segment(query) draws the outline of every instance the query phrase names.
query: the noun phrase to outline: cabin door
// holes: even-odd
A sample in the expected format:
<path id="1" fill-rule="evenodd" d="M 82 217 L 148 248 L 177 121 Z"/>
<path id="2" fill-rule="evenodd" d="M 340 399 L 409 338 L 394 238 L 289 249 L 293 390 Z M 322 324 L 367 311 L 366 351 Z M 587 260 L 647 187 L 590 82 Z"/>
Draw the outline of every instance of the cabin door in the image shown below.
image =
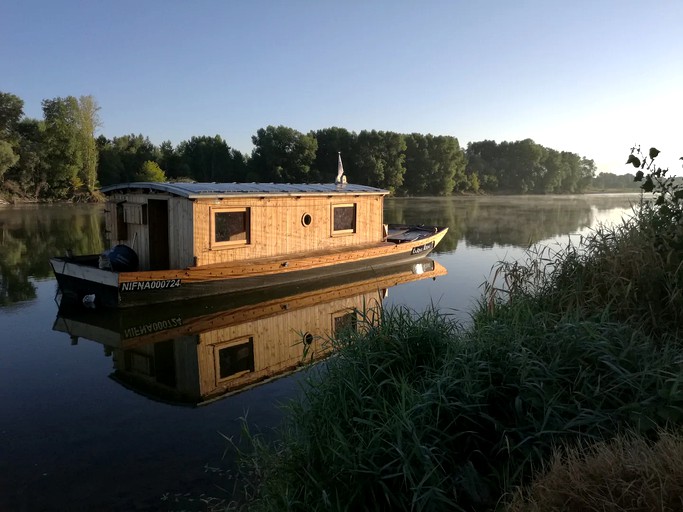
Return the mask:
<path id="1" fill-rule="evenodd" d="M 169 228 L 168 201 L 164 200 L 148 199 L 148 206 L 149 247 L 150 266 L 150 270 L 165 270 L 169 269 Z"/>

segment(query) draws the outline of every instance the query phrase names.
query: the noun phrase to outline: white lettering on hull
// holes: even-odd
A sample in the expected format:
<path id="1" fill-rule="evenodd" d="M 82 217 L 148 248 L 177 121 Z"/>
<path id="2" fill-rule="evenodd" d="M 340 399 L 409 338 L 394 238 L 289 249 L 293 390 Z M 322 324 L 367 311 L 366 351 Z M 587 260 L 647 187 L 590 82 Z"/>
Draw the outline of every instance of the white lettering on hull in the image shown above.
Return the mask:
<path id="1" fill-rule="evenodd" d="M 164 280 L 135 281 L 127 282 L 120 283 L 120 290 L 123 292 L 127 292 L 168 289 L 180 287 L 181 285 L 181 279 L 168 279 Z"/>

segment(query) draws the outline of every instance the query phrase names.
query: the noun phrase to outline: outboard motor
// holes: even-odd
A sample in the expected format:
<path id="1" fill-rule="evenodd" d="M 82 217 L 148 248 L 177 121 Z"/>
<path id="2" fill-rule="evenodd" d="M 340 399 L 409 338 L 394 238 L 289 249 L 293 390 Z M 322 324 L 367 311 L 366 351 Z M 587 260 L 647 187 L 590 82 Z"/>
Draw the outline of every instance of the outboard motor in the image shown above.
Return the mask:
<path id="1" fill-rule="evenodd" d="M 114 247 L 107 253 L 107 256 L 113 271 L 120 272 L 130 272 L 138 270 L 139 260 L 137 253 L 133 249 L 126 245 L 121 244 Z"/>

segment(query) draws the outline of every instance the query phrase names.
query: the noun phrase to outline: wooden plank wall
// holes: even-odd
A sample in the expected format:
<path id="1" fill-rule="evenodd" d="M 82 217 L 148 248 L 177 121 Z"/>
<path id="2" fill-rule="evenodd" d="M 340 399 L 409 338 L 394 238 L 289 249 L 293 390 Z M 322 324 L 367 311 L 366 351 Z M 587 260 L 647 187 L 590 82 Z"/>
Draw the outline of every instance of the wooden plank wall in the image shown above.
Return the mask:
<path id="1" fill-rule="evenodd" d="M 149 269 L 149 229 L 147 224 L 128 224 L 128 238 L 120 239 L 116 230 L 116 203 L 124 201 L 129 203 L 146 204 L 149 199 L 164 199 L 168 200 L 169 218 L 169 263 L 171 268 L 183 268 L 193 265 L 194 261 L 193 242 L 193 202 L 187 199 L 160 194 L 145 194 L 144 193 L 115 194 L 110 197 L 106 206 L 107 224 L 112 226 L 109 242 L 110 247 L 119 244 L 125 244 L 131 246 L 138 254 L 141 270 Z"/>
<path id="2" fill-rule="evenodd" d="M 383 196 L 316 196 L 249 198 L 232 198 L 221 200 L 197 200 L 194 205 L 194 254 L 197 258 L 197 264 L 201 265 L 313 251 L 381 241 L 383 237 L 382 229 L 383 217 Z M 210 248 L 212 226 L 211 209 L 221 207 L 250 207 L 251 223 L 251 244 L 218 248 Z M 356 234 L 331 236 L 331 204 L 357 204 Z M 302 218 L 307 212 L 313 220 L 309 226 L 302 225 Z"/>
<path id="3" fill-rule="evenodd" d="M 124 201 L 130 203 L 143 204 L 147 204 L 148 194 L 137 194 L 113 194 L 108 200 L 106 209 L 112 211 L 107 215 L 113 215 L 113 221 L 112 238 L 110 241 L 110 247 L 119 244 L 124 244 L 134 249 L 138 256 L 140 269 L 149 269 L 149 232 L 147 224 L 128 224 L 128 237 L 125 239 L 120 239 L 116 230 L 116 204 Z"/>
<path id="4" fill-rule="evenodd" d="M 113 356 L 114 368 L 133 377 L 139 382 L 143 382 L 152 388 L 156 388 L 162 391 L 170 389 L 177 391 L 189 400 L 201 400 L 201 394 L 199 388 L 200 380 L 198 372 L 200 366 L 197 360 L 198 353 L 197 348 L 197 335 L 181 336 L 173 339 L 175 366 L 175 377 L 176 383 L 174 389 L 158 382 L 153 370 L 150 376 L 125 367 L 126 350 L 118 349 L 113 349 Z M 141 344 L 129 351 L 149 358 L 151 369 L 155 364 L 155 344 Z"/>
<path id="5" fill-rule="evenodd" d="M 174 197 L 169 198 L 169 264 L 172 269 L 181 269 L 194 265 L 193 236 L 193 202 L 184 198 Z"/>

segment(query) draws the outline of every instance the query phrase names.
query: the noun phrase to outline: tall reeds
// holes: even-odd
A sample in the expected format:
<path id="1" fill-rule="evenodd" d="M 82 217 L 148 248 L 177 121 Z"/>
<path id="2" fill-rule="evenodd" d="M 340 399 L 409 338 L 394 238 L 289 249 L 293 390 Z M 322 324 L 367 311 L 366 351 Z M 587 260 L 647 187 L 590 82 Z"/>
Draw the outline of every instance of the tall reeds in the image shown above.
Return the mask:
<path id="1" fill-rule="evenodd" d="M 306 384 L 303 400 L 290 406 L 288 419 L 277 447 L 255 443 L 249 456 L 243 458 L 258 481 L 256 499 L 249 507 L 255 510 L 487 510 L 516 485 L 527 482 L 558 445 L 580 439 L 598 440 L 608 438 L 627 427 L 648 434 L 658 426 L 683 419 L 683 397 L 677 391 L 683 385 L 682 358 L 677 347 L 666 343 L 655 351 L 649 337 L 625 325 L 592 321 L 568 321 L 520 305 L 516 315 L 507 317 L 488 316 L 476 329 L 464 331 L 446 316 L 432 310 L 417 316 L 403 309 L 388 311 L 358 339 L 340 342 L 336 356 L 317 368 Z"/>
<path id="2" fill-rule="evenodd" d="M 367 312 L 361 328 L 334 341 L 335 355 L 309 373 L 301 400 L 292 403 L 278 441 L 274 444 L 252 435 L 250 447 L 240 458 L 248 478 L 248 510 L 371 510 L 499 510 L 513 490 L 528 483 L 565 447 L 608 441 L 626 431 L 649 443 L 657 440 L 661 427 L 675 428 L 683 423 L 683 356 L 680 343 L 683 308 L 682 253 L 665 233 L 678 233 L 677 226 L 663 231 L 660 212 L 644 205 L 618 227 L 602 227 L 576 244 L 554 252 L 544 248 L 531 252 L 527 261 L 500 264 L 466 330 L 447 315 L 432 308 L 420 313 L 401 308 Z"/>

